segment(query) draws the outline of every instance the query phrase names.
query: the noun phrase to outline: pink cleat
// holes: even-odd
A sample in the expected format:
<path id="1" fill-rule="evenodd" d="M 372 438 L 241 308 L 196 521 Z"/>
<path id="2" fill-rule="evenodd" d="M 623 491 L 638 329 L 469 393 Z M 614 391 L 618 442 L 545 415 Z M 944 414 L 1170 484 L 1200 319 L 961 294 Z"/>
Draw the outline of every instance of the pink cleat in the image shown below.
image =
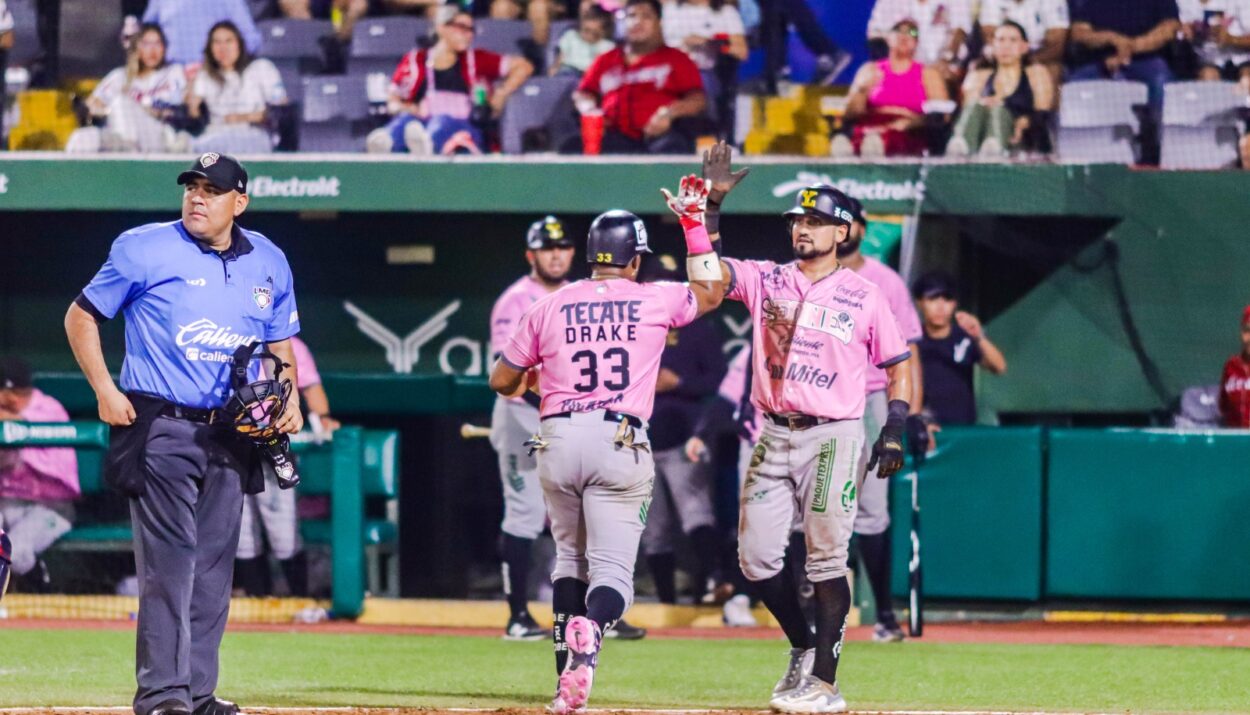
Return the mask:
<path id="1" fill-rule="evenodd" d="M 560 676 L 556 700 L 566 708 L 565 712 L 574 712 L 585 708 L 590 694 L 602 636 L 599 627 L 585 616 L 576 616 L 570 620 L 566 626 L 564 639 L 568 649 L 569 656 L 563 672 Z"/>

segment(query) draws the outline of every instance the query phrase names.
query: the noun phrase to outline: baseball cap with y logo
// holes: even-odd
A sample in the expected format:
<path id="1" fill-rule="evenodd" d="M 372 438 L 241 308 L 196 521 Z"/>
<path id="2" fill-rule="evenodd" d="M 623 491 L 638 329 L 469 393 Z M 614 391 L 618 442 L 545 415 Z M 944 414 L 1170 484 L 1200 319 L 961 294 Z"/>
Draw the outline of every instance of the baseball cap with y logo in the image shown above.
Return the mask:
<path id="1" fill-rule="evenodd" d="M 239 162 L 231 156 L 214 152 L 206 152 L 198 157 L 190 168 L 178 175 L 178 185 L 184 185 L 196 178 L 205 178 L 214 186 L 224 191 L 236 191 L 246 193 L 248 174 Z"/>

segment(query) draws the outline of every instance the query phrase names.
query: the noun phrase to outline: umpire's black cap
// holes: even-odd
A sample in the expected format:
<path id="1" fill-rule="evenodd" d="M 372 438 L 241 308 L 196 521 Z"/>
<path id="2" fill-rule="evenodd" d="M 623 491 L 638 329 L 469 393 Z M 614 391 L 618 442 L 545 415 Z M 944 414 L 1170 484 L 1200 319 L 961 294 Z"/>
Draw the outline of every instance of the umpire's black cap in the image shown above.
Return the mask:
<path id="1" fill-rule="evenodd" d="M 566 234 L 562 222 L 556 217 L 551 214 L 542 219 L 534 222 L 528 229 L 526 238 L 527 248 L 531 250 L 558 248 L 574 248 L 573 242 Z"/>
<path id="2" fill-rule="evenodd" d="M 33 387 L 33 379 L 31 367 L 25 360 L 17 357 L 0 357 L 0 389 L 23 389 Z"/>
<path id="3" fill-rule="evenodd" d="M 587 262 L 592 264 L 618 266 L 626 266 L 638 254 L 652 252 L 648 244 L 648 235 L 643 220 L 629 211 L 613 210 L 602 214 L 595 219 L 589 230 L 587 245 Z"/>
<path id="4" fill-rule="evenodd" d="M 799 191 L 796 197 L 795 206 L 783 214 L 788 217 L 804 215 L 816 216 L 837 224 L 849 225 L 853 222 L 852 199 L 841 191 L 827 184 L 814 184 Z"/>
<path id="5" fill-rule="evenodd" d="M 214 186 L 224 191 L 237 191 L 242 194 L 247 192 L 248 173 L 234 157 L 216 152 L 206 152 L 198 157 L 190 168 L 178 175 L 178 185 L 184 185 L 196 178 L 205 178 Z"/>

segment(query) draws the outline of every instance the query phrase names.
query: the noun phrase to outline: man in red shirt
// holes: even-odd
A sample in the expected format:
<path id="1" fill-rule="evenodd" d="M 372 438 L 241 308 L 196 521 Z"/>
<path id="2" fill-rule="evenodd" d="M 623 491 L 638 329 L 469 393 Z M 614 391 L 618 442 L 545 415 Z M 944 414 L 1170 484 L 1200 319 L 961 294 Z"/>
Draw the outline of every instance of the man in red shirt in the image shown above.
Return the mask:
<path id="1" fill-rule="evenodd" d="M 588 69 L 574 95 L 574 101 L 580 114 L 602 111 L 606 120 L 602 148 L 603 153 L 693 153 L 693 139 L 674 127 L 674 120 L 701 115 L 705 110 L 707 102 L 698 68 L 683 51 L 664 45 L 661 24 L 662 9 L 659 0 L 629 0 L 626 6 L 626 40 L 624 45 L 599 56 Z"/>
<path id="2" fill-rule="evenodd" d="M 1240 353 L 1229 358 L 1224 367 L 1220 386 L 1219 407 L 1224 426 L 1236 428 L 1250 428 L 1250 305 L 1243 310 L 1241 329 L 1241 337 L 1242 349 Z"/>

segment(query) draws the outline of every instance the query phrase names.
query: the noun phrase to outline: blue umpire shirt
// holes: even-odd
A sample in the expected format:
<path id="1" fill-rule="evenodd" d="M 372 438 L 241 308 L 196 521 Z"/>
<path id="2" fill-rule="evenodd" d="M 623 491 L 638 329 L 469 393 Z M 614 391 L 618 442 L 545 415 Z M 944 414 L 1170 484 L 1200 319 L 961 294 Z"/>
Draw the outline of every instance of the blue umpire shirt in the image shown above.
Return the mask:
<path id="1" fill-rule="evenodd" d="M 219 254 L 188 234 L 180 221 L 145 225 L 123 233 L 113 243 L 107 260 L 75 302 L 101 321 L 124 312 L 126 352 L 120 383 L 123 391 L 147 393 L 181 405 L 200 408 L 219 408 L 229 393 L 229 367 L 235 348 L 253 341 L 276 342 L 295 336 L 300 328 L 290 268 L 283 252 L 262 234 L 235 226 L 231 248 Z"/>

